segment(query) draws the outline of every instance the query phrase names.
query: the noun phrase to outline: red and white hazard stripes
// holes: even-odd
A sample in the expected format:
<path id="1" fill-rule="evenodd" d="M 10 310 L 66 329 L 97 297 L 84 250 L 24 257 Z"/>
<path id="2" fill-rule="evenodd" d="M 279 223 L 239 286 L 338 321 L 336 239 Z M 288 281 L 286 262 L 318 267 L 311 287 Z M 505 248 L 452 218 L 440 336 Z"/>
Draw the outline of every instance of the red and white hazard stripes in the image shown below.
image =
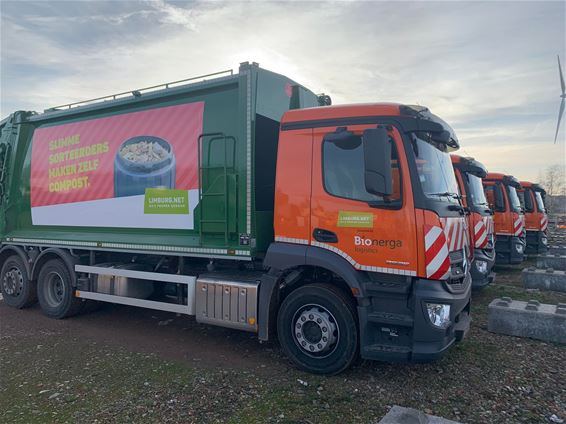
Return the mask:
<path id="1" fill-rule="evenodd" d="M 513 227 L 513 232 L 514 236 L 522 236 L 525 230 L 525 222 L 524 215 L 518 215 L 514 222 Z"/>
<path id="2" fill-rule="evenodd" d="M 475 224 L 474 229 L 474 238 L 475 242 L 474 244 L 475 248 L 483 249 L 487 248 L 490 240 L 494 231 L 494 227 L 493 220 L 491 216 L 484 216 Z"/>
<path id="3" fill-rule="evenodd" d="M 545 232 L 548 226 L 548 218 L 546 214 L 543 214 L 541 218 L 541 222 L 540 223 L 541 227 L 540 230 Z"/>
<path id="4" fill-rule="evenodd" d="M 448 248 L 449 252 L 462 249 L 468 244 L 467 239 L 467 232 L 466 221 L 464 217 L 460 218 L 450 217 L 448 218 L 440 218 L 441 224 L 442 224 L 445 236 L 448 243 Z"/>
<path id="5" fill-rule="evenodd" d="M 450 269 L 450 263 L 449 252 L 444 231 L 438 226 L 425 225 L 425 252 L 426 274 L 427 278 L 436 279 L 444 279 L 448 277 Z"/>

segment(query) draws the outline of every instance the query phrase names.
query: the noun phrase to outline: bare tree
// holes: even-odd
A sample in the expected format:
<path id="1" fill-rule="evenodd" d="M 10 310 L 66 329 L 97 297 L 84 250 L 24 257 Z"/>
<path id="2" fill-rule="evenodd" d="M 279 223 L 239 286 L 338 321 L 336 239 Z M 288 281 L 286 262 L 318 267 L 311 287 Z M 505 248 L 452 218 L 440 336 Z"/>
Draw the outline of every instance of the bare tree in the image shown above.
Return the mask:
<path id="1" fill-rule="evenodd" d="M 566 193 L 566 165 L 555 164 L 547 167 L 542 175 L 540 182 L 547 192 L 547 207 L 554 213 L 565 213 L 564 204 Z"/>

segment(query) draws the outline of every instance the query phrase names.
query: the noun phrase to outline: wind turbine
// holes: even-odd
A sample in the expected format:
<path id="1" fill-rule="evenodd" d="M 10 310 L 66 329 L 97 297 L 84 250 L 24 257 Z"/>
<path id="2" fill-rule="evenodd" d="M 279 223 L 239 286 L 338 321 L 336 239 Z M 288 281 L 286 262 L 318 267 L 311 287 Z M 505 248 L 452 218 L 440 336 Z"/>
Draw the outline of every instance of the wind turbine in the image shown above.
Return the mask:
<path id="1" fill-rule="evenodd" d="M 562 98 L 559 111 L 554 143 L 556 143 L 561 120 L 563 113 L 564 113 L 566 97 L 566 88 L 562 71 L 562 69 L 559 56 L 558 57 L 558 64 L 560 80 L 562 92 L 560 97 Z"/>

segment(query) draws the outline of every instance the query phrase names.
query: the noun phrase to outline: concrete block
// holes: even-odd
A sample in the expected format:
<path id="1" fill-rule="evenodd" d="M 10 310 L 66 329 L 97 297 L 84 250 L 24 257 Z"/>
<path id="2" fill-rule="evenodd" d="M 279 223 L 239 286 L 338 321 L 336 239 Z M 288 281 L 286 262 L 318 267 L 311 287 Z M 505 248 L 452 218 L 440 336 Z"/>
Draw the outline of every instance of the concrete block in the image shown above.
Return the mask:
<path id="1" fill-rule="evenodd" d="M 458 422 L 426 414 L 418 410 L 410 408 L 407 408 L 395 405 L 391 409 L 377 424 L 459 424 Z"/>
<path id="2" fill-rule="evenodd" d="M 522 274 L 522 280 L 524 288 L 532 289 L 549 290 L 553 291 L 566 292 L 566 271 L 554 270 L 553 268 L 541 269 L 531 267 L 523 269 Z"/>
<path id="3" fill-rule="evenodd" d="M 541 255 L 537 257 L 537 267 L 542 269 L 551 268 L 558 270 L 566 270 L 566 256 L 561 255 L 555 256 L 557 255 Z"/>
<path id="4" fill-rule="evenodd" d="M 558 305 L 542 304 L 536 300 L 532 300 L 528 302 L 520 301 L 514 301 L 510 298 L 504 297 L 493 300 L 488 307 L 488 331 L 496 333 L 521 337 L 526 337 L 546 341 L 566 344 L 566 303 L 559 303 Z"/>

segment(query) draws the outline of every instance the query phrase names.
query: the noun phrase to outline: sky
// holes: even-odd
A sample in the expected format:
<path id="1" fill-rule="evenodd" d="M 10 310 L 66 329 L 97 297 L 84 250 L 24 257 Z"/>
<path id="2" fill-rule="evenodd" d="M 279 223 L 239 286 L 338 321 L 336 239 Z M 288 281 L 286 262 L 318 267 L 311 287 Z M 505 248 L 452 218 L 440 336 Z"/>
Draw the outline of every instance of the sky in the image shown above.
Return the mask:
<path id="1" fill-rule="evenodd" d="M 0 1 L 0 119 L 17 110 L 43 110 L 49 107 L 228 69 L 237 69 L 241 61 L 256 61 L 262 67 L 288 76 L 315 92 L 330 94 L 334 104 L 377 102 L 386 101 L 427 106 L 455 129 L 461 144 L 460 154 L 476 157 L 491 171 L 513 174 L 520 179 L 535 181 L 547 166 L 566 163 L 566 116 L 562 122 L 557 144 L 553 144 L 560 103 L 560 89 L 557 55 L 566 63 L 566 2 L 527 1 L 416 1 L 269 2 L 135 1 Z"/>

